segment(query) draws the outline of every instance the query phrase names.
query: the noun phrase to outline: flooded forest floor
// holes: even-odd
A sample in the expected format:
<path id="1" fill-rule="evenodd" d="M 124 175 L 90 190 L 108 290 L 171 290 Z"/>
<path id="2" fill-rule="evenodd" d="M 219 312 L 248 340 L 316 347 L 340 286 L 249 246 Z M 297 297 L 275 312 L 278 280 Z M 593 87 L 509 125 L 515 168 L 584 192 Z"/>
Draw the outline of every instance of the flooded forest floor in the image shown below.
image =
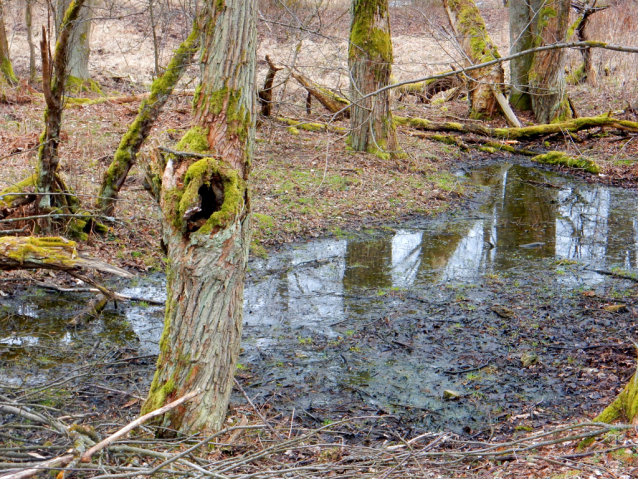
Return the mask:
<path id="1" fill-rule="evenodd" d="M 449 175 L 467 193 L 462 206 L 433 218 L 412 218 L 378 228 L 335 232 L 330 236 L 277 246 L 250 260 L 246 281 L 244 338 L 237 378 L 254 405 L 273 422 L 282 421 L 311 429 L 356 416 L 384 418 L 364 420 L 348 433 L 351 441 L 367 444 L 443 431 L 465 440 L 505 439 L 560 424 L 591 419 L 613 400 L 635 370 L 635 350 L 630 340 L 638 326 L 634 275 L 638 259 L 638 214 L 635 191 L 594 184 L 530 165 L 503 162 L 458 165 Z M 17 283 L 1 301 L 0 380 L 5 395 L 23 391 L 55 408 L 64 408 L 96 422 L 107 417 L 134 418 L 152 377 L 163 320 L 163 307 L 142 302 L 111 306 L 85 330 L 70 329 L 65 325 L 92 296 L 59 292 Z M 164 294 L 164 274 L 156 273 L 111 285 L 124 294 L 161 301 Z M 231 417 L 252 414 L 243 396 L 237 391 L 232 400 Z"/>

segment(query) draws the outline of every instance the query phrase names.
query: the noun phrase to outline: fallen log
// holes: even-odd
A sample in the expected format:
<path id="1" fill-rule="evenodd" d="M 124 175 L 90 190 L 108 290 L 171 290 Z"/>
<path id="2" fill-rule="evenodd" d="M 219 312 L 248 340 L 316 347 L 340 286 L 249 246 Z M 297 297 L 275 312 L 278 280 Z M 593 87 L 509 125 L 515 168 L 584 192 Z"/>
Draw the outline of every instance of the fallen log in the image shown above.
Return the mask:
<path id="1" fill-rule="evenodd" d="M 76 271 L 83 268 L 90 269 L 129 278 L 134 276 L 127 271 L 83 254 L 77 250 L 76 243 L 61 237 L 17 237 L 5 236 L 0 238 L 0 271 L 23 269 L 45 269 L 69 272 L 76 275 Z"/>
<path id="2" fill-rule="evenodd" d="M 638 133 L 638 122 L 617 119 L 606 115 L 579 118 L 557 123 L 537 125 L 518 128 L 491 128 L 478 124 L 463 124 L 455 122 L 434 122 L 420 118 L 410 118 L 397 116 L 393 117 L 397 125 L 406 126 L 422 131 L 453 132 L 479 135 L 493 138 L 517 140 L 533 140 L 547 135 L 559 133 L 571 133 L 594 128 L 612 128 L 623 131 Z"/>
<path id="3" fill-rule="evenodd" d="M 308 93 L 319 101 L 330 113 L 334 114 L 339 113 L 336 119 L 347 118 L 351 117 L 349 109 L 342 111 L 345 107 L 349 106 L 350 102 L 327 89 L 318 85 L 302 75 L 296 72 L 292 72 L 291 75 L 305 88 Z"/>

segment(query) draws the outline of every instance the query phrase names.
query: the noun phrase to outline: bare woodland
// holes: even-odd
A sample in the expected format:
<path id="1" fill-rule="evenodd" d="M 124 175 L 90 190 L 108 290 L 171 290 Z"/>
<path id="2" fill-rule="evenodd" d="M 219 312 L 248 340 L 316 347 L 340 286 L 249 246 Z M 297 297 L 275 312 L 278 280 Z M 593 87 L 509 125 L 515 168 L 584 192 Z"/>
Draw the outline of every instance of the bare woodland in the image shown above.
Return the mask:
<path id="1" fill-rule="evenodd" d="M 111 301 L 133 300 L 105 288 L 100 273 L 124 277 L 166 267 L 167 293 L 165 321 L 155 376 L 139 401 L 139 419 L 97 431 L 78 415 L 34 406 L 54 385 L 32 391 L 2 390 L 0 412 L 14 419 L 0 435 L 12 455 L 2 456 L 0 479 L 35 477 L 41 471 L 100 478 L 183 475 L 220 478 L 279 477 L 460 477 L 465 467 L 485 467 L 531 454 L 532 462 L 568 468 L 576 458 L 596 455 L 593 440 L 614 430 L 631 433 L 638 409 L 638 379 L 634 374 L 615 401 L 592 420 L 500 441 L 465 442 L 441 432 L 394 439 L 388 444 L 323 444 L 318 438 L 332 427 L 351 432 L 373 426 L 378 417 L 354 418 L 312 429 L 293 430 L 294 417 L 270 422 L 234 378 L 241 346 L 243 290 L 249 251 L 259 255 L 267 246 L 320 235 L 331 229 L 428 214 L 454 202 L 461 195 L 444 186 L 452 164 L 460 157 L 473 161 L 511 157 L 523 158 L 596 181 L 636 188 L 638 115 L 634 108 L 638 91 L 638 5 L 616 1 L 529 0 L 489 1 L 460 0 L 246 1 L 198 2 L 162 0 L 143 2 L 5 0 L 0 6 L 0 96 L 2 103 L 0 199 L 0 267 L 26 282 L 26 270 L 65 273 L 90 286 L 97 296 L 74 320 L 74 326 L 90 321 Z M 55 456 L 39 456 L 11 435 L 25 421 L 48 431 Z M 227 421 L 229 399 L 234 386 L 244 395 L 256 420 Z M 134 428 L 145 439 L 121 441 Z M 584 451 L 561 454 L 565 442 Z M 302 450 L 313 447 L 312 460 Z"/>

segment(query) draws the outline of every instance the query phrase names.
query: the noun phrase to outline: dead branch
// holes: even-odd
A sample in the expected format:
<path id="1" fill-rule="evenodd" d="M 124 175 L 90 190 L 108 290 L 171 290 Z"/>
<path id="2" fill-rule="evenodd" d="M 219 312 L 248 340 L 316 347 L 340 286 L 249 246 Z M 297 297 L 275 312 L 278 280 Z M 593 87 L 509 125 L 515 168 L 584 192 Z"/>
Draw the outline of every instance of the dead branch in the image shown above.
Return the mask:
<path id="1" fill-rule="evenodd" d="M 262 106 L 261 110 L 261 114 L 266 117 L 270 116 L 272 109 L 272 93 L 274 80 L 277 72 L 283 70 L 284 67 L 278 66 L 274 64 L 267 54 L 265 58 L 269 66 L 269 69 L 265 79 L 263 88 L 258 93 L 259 101 Z"/>
<path id="2" fill-rule="evenodd" d="M 90 462 L 93 455 L 127 434 L 136 427 L 153 418 L 164 414 L 198 395 L 201 391 L 197 389 L 174 401 L 137 419 L 102 441 L 89 449 L 81 456 L 81 462 L 86 463 Z"/>
<path id="3" fill-rule="evenodd" d="M 350 106 L 350 102 L 334 93 L 326 88 L 320 86 L 304 76 L 294 71 L 290 73 L 307 91 L 309 95 L 311 95 L 315 98 L 331 113 L 335 115 L 336 119 L 345 118 L 349 118 L 350 114 L 348 108 Z"/>

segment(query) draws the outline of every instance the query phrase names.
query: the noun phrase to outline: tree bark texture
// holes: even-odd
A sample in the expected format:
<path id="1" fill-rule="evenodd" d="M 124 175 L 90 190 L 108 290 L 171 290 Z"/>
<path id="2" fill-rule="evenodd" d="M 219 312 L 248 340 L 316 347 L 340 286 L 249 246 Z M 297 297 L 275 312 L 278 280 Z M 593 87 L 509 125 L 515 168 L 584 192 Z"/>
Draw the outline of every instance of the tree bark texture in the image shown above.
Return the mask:
<path id="1" fill-rule="evenodd" d="M 353 0 L 351 11 L 351 24 L 349 42 L 348 62 L 351 78 L 351 99 L 353 104 L 351 110 L 351 125 L 350 146 L 357 151 L 366 151 L 388 158 L 396 154 L 397 150 L 396 134 L 390 107 L 390 100 L 388 90 L 364 99 L 364 96 L 390 84 L 393 57 L 389 17 L 388 0 Z"/>
<path id="2" fill-rule="evenodd" d="M 256 35 L 256 6 L 254 0 L 228 0 L 224 3 L 209 1 L 206 6 L 207 23 L 202 41 L 202 79 L 194 100 L 198 126 L 189 131 L 176 147 L 177 151 L 163 159 L 157 158 L 155 171 L 162 171 L 160 197 L 164 240 L 169 260 L 167 276 L 168 299 L 156 373 L 141 414 L 154 410 L 197 388 L 202 391 L 193 401 L 163 415 L 159 422 L 167 435 L 221 428 L 224 421 L 239 352 L 242 327 L 244 277 L 250 239 L 250 206 L 247 186 L 254 133 L 254 95 Z M 190 157 L 188 152 L 199 153 Z"/>
<path id="3" fill-rule="evenodd" d="M 444 5 L 452 27 L 466 57 L 465 66 L 479 64 L 499 58 L 499 54 L 488 33 L 483 19 L 476 5 L 473 0 L 444 0 Z M 486 68 L 472 71 L 470 75 L 473 81 L 468 85 L 471 115 L 474 118 L 493 115 L 498 107 L 496 98 L 492 90 L 493 85 L 500 87 L 504 81 L 504 72 L 501 65 L 497 64 Z"/>
<path id="4" fill-rule="evenodd" d="M 531 96 L 532 109 L 536 119 L 540 123 L 549 123 L 553 121 L 561 121 L 572 117 L 566 93 L 566 83 L 564 71 L 565 50 L 561 49 L 554 49 L 535 53 L 529 73 L 529 92 Z M 536 4 L 535 14 L 537 18 L 537 28 L 534 40 L 534 47 L 538 47 L 566 41 L 569 19 L 571 0 L 535 0 L 531 3 Z"/>
<path id="5" fill-rule="evenodd" d="M 79 87 L 85 82 L 90 80 L 89 66 L 90 46 L 90 42 L 92 27 L 92 12 L 93 0 L 84 0 L 84 7 L 79 14 L 69 40 L 68 69 L 68 81 L 73 84 L 77 83 Z M 65 13 L 73 0 L 58 0 L 57 7 L 57 16 L 58 22 L 56 29 L 59 37 L 62 27 L 62 23 Z"/>
<path id="6" fill-rule="evenodd" d="M 510 55 L 516 54 L 531 49 L 534 45 L 532 32 L 535 30 L 536 26 L 535 16 L 530 5 L 530 0 L 510 0 L 509 5 L 510 49 Z M 531 97 L 528 92 L 529 74 L 533 59 L 533 54 L 530 53 L 522 57 L 514 59 L 510 62 L 510 81 L 511 85 L 510 100 L 511 104 L 519 110 L 531 110 Z"/>
<path id="7" fill-rule="evenodd" d="M 40 209 L 47 210 L 51 207 L 51 193 L 53 188 L 59 163 L 59 157 L 58 150 L 60 139 L 63 106 L 62 101 L 68 74 L 67 70 L 69 50 L 69 42 L 85 0 L 73 0 L 63 18 L 57 40 L 53 57 L 51 58 L 45 29 L 43 26 L 41 45 L 42 58 L 43 90 L 46 105 L 44 114 L 45 128 L 40 140 L 41 145 L 38 150 L 36 191 L 40 197 L 38 205 Z"/>
<path id="8" fill-rule="evenodd" d="M 4 16 L 4 7 L 2 1 L 0 0 L 0 69 L 6 81 L 12 84 L 16 84 L 18 80 L 14 73 L 12 63 L 10 59 L 8 42 Z"/>
<path id="9" fill-rule="evenodd" d="M 119 192 L 125 181 L 131 168 L 135 162 L 142 145 L 150 133 L 151 129 L 180 79 L 199 49 L 201 33 L 196 19 L 190 35 L 177 49 L 163 74 L 153 81 L 150 94 L 141 104 L 137 116 L 120 142 L 113 159 L 103 179 L 97 201 L 97 208 L 108 216 L 112 216 Z"/>

